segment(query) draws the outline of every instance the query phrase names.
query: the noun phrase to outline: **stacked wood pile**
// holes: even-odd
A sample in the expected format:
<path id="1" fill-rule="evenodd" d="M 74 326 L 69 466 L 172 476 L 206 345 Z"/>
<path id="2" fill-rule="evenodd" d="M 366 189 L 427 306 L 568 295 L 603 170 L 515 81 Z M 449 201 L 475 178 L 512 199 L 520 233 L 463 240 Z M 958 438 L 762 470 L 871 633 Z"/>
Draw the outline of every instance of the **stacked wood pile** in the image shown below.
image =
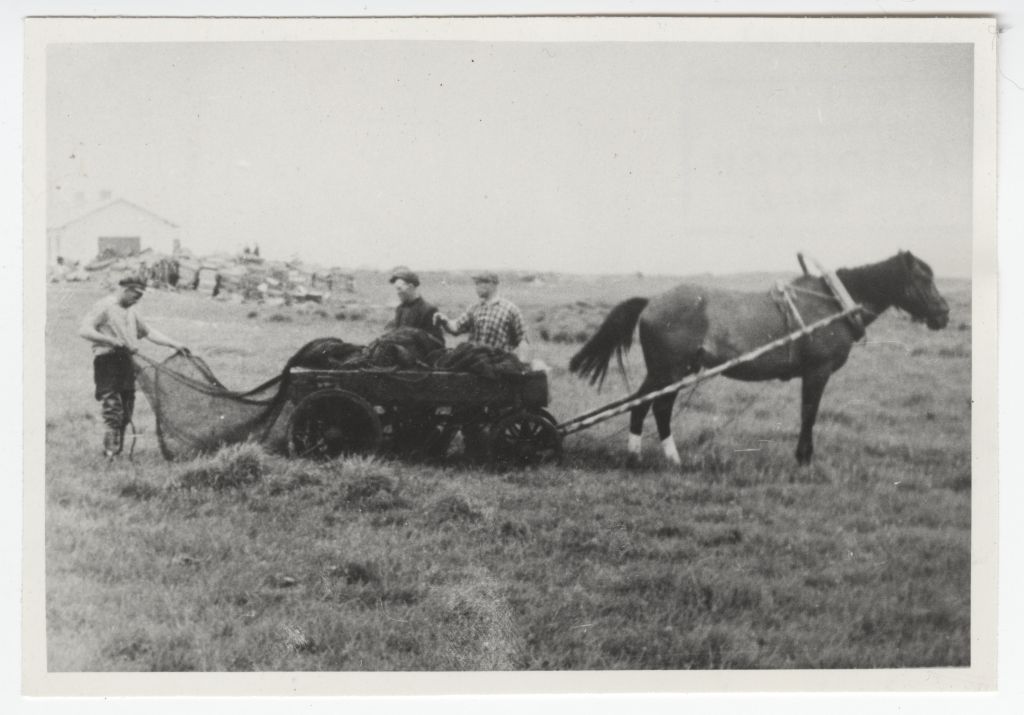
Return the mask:
<path id="1" fill-rule="evenodd" d="M 219 254 L 197 257 L 186 250 L 167 256 L 147 250 L 135 255 L 94 261 L 84 268 L 86 272 L 109 285 L 114 285 L 125 275 L 142 275 L 148 279 L 152 287 L 195 291 L 199 294 L 234 302 L 254 301 L 274 305 L 290 305 L 294 303 L 338 301 L 355 290 L 354 277 L 338 268 L 324 268 L 297 261 L 268 261 L 251 253 L 235 255 Z"/>

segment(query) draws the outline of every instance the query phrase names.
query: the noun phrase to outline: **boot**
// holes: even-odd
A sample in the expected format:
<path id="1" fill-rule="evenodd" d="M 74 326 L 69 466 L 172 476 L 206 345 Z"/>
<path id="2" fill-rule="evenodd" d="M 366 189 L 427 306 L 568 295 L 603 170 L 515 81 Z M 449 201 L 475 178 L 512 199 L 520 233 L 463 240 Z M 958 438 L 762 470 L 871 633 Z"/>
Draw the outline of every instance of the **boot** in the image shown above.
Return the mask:
<path id="1" fill-rule="evenodd" d="M 120 435 L 119 431 L 115 429 L 107 429 L 104 435 L 103 444 L 103 455 L 109 459 L 114 457 L 120 450 L 119 446 L 120 438 L 119 440 Z"/>

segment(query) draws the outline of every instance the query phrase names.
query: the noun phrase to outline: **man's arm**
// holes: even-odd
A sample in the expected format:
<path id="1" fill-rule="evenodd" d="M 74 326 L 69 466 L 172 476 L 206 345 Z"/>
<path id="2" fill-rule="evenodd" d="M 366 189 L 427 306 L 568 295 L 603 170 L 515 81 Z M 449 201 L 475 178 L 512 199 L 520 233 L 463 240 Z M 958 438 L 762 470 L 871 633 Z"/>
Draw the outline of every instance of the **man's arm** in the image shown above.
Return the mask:
<path id="1" fill-rule="evenodd" d="M 450 334 L 454 336 L 467 332 L 470 328 L 472 321 L 471 312 L 467 311 L 456 320 L 452 321 L 446 316 L 438 311 L 434 318 L 435 322 L 440 324 Z"/>
<path id="2" fill-rule="evenodd" d="M 431 307 L 426 313 L 421 321 L 421 328 L 431 335 L 439 340 L 443 345 L 444 341 L 444 333 L 438 318 L 439 312 L 436 307 Z"/>
<path id="3" fill-rule="evenodd" d="M 90 310 L 88 314 L 83 318 L 79 328 L 79 336 L 95 344 L 108 346 L 114 348 L 124 347 L 124 343 L 117 338 L 103 333 L 98 330 L 102 320 L 105 308 L 101 306 L 97 306 Z"/>
<path id="4" fill-rule="evenodd" d="M 178 351 L 187 352 L 185 344 L 167 336 L 159 331 L 148 327 L 144 337 L 153 343 L 174 349 Z"/>

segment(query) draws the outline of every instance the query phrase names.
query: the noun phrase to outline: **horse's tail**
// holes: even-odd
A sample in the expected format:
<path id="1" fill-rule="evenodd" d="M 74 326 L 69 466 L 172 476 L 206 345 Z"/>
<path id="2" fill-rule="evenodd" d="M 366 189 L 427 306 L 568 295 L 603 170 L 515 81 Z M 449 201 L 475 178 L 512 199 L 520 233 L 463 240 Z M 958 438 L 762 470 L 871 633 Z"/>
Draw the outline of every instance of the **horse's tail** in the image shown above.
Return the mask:
<path id="1" fill-rule="evenodd" d="M 571 372 L 582 377 L 589 377 L 590 384 L 601 384 L 605 378 L 612 355 L 616 354 L 620 361 L 622 356 L 632 345 L 633 333 L 641 313 L 648 303 L 649 298 L 635 297 L 625 301 L 614 307 L 598 330 L 578 352 L 570 360 L 569 367 Z"/>

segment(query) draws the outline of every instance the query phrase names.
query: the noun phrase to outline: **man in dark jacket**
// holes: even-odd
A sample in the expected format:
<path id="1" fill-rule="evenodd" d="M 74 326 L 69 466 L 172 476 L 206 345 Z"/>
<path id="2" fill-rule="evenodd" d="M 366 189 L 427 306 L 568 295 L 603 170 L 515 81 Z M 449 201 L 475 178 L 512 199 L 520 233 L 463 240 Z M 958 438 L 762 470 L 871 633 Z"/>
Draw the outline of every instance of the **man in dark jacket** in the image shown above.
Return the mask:
<path id="1" fill-rule="evenodd" d="M 390 329 L 409 327 L 425 331 L 444 345 L 444 336 L 441 326 L 435 323 L 436 307 L 426 302 L 419 294 L 420 281 L 418 275 L 407 268 L 401 267 L 394 270 L 389 280 L 394 286 L 400 302 L 396 309 L 394 319 L 386 326 Z"/>

